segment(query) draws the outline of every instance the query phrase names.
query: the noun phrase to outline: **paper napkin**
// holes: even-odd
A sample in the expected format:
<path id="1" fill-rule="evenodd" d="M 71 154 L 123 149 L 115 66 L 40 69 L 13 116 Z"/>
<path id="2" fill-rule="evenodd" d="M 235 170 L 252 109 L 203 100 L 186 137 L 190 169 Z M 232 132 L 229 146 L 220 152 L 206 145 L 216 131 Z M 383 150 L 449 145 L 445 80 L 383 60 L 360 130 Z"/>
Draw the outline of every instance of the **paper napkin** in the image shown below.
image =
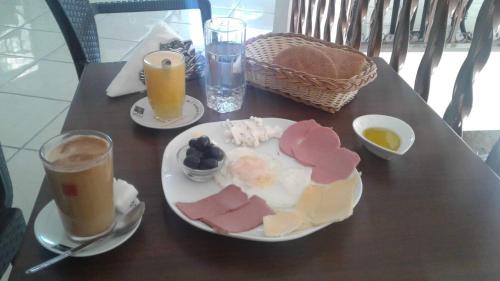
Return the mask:
<path id="1" fill-rule="evenodd" d="M 111 97 L 115 97 L 133 93 L 145 91 L 147 87 L 140 81 L 140 73 L 143 68 L 143 59 L 146 54 L 159 50 L 160 44 L 165 44 L 176 39 L 180 40 L 179 35 L 174 31 L 164 22 L 158 22 L 133 51 L 130 56 L 130 58 L 110 84 L 106 90 L 107 95 Z"/>

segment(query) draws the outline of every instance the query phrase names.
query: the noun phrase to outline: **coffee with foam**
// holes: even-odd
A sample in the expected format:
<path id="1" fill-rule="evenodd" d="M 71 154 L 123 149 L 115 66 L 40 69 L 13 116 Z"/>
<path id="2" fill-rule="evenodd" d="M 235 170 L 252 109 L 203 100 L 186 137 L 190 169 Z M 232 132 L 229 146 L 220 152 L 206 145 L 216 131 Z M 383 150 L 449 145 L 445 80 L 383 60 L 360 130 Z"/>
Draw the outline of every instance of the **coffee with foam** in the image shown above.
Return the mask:
<path id="1" fill-rule="evenodd" d="M 45 145 L 50 145 L 51 140 L 43 146 L 41 154 L 47 175 L 52 188 L 53 195 L 59 209 L 64 226 L 70 237 L 76 240 L 81 240 L 98 235 L 106 231 L 112 226 L 114 218 L 113 189 L 113 175 L 112 146 L 111 141 L 97 134 L 79 134 L 77 130 L 74 134 L 62 135 L 61 139 L 50 147 L 44 149 Z"/>

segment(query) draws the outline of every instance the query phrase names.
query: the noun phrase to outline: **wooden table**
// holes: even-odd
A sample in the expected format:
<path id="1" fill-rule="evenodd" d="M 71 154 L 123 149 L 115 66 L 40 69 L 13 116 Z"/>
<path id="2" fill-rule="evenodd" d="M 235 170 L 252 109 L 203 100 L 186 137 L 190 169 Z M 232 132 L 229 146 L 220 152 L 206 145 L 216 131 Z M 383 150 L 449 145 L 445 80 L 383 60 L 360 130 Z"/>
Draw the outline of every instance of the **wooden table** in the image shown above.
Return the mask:
<path id="1" fill-rule="evenodd" d="M 339 112 L 333 115 L 257 89 L 248 88 L 243 110 L 228 114 L 219 114 L 209 109 L 198 123 L 220 120 L 246 118 L 252 116 L 279 117 L 297 120 L 313 118 L 323 125 L 333 127 L 341 137 L 343 145 L 358 152 L 362 159 L 359 168 L 363 174 L 364 192 L 353 216 L 344 222 L 334 224 L 312 235 L 293 241 L 278 243 L 260 243 L 223 237 L 198 230 L 177 217 L 167 204 L 162 191 L 160 171 L 163 150 L 170 140 L 186 128 L 164 131 L 148 129 L 135 124 L 129 117 L 129 109 L 142 95 L 137 94 L 112 99 L 105 96 L 105 88 L 123 64 L 119 63 L 89 65 L 85 70 L 64 126 L 64 131 L 75 129 L 93 129 L 105 132 L 111 136 L 114 142 L 115 175 L 132 183 L 138 188 L 147 208 L 141 227 L 131 239 L 113 251 L 90 258 L 70 258 L 35 275 L 25 276 L 24 269 L 54 256 L 36 243 L 33 230 L 35 216 L 49 200 L 48 185 L 44 183 L 34 208 L 22 248 L 14 264 L 11 280 L 340 280 L 454 280 L 500 280 L 500 181 L 493 173 L 411 89 L 384 61 L 376 59 L 379 70 L 377 80 L 365 87 L 353 101 Z M 416 143 L 405 156 L 388 162 L 378 158 L 363 148 L 355 136 L 351 123 L 357 116 L 374 113 L 391 115 L 403 119 L 412 126 L 416 134 Z M 188 83 L 188 93 L 204 102 L 203 90 L 198 81 Z"/>

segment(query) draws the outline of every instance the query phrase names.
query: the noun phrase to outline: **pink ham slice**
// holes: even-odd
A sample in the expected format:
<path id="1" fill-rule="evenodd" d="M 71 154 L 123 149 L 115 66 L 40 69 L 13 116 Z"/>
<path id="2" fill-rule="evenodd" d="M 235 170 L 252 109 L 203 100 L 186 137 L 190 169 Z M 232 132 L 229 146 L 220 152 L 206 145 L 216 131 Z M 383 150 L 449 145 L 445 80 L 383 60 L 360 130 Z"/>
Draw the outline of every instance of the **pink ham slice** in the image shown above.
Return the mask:
<path id="1" fill-rule="evenodd" d="M 238 208 L 249 202 L 247 195 L 238 187 L 234 185 L 229 185 L 218 193 L 215 194 L 198 201 L 189 203 L 179 202 L 176 203 L 177 208 L 184 214 L 191 219 L 195 220 L 207 217 L 214 217 Z"/>
<path id="2" fill-rule="evenodd" d="M 310 130 L 320 127 L 320 126 L 316 121 L 311 119 L 312 120 L 308 120 L 300 121 L 288 127 L 283 133 L 280 139 L 279 145 L 282 152 L 294 158 L 292 147 L 302 142 L 303 140 Z"/>
<path id="3" fill-rule="evenodd" d="M 316 162 L 312 172 L 311 179 L 316 182 L 322 184 L 328 184 L 338 180 L 342 180 L 347 178 L 351 175 L 353 171 L 360 161 L 360 158 L 358 154 L 348 149 L 344 148 L 340 148 L 338 149 L 325 151 L 322 155 L 322 157 L 319 157 Z"/>
<path id="4" fill-rule="evenodd" d="M 340 148 L 340 139 L 338 135 L 332 129 L 325 127 L 318 127 L 309 131 L 301 143 L 295 144 L 292 148 L 293 154 L 296 160 L 305 165 L 312 166 L 316 166 L 316 163 L 326 156 L 324 155 L 327 150 L 332 151 Z"/>
<path id="5" fill-rule="evenodd" d="M 269 207 L 263 199 L 257 196 L 253 196 L 249 199 L 248 203 L 233 211 L 221 215 L 210 217 L 205 217 L 200 220 L 212 227 L 216 231 L 220 233 L 237 233 L 250 230 L 262 224 L 263 222 L 263 217 L 267 215 L 273 215 L 274 211 Z"/>

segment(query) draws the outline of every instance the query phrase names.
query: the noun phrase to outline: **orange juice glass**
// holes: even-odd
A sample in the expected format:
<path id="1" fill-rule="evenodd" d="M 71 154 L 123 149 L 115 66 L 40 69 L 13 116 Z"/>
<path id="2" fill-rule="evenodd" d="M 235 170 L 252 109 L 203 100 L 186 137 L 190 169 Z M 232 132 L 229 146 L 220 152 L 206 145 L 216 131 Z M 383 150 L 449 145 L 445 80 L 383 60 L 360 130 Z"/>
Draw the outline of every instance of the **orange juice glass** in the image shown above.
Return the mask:
<path id="1" fill-rule="evenodd" d="M 144 71 L 147 88 L 147 93 L 148 99 L 157 119 L 164 121 L 176 118 L 182 116 L 182 111 L 185 98 L 185 62 L 183 54 L 169 51 L 157 51 L 149 54 L 144 57 Z"/>

